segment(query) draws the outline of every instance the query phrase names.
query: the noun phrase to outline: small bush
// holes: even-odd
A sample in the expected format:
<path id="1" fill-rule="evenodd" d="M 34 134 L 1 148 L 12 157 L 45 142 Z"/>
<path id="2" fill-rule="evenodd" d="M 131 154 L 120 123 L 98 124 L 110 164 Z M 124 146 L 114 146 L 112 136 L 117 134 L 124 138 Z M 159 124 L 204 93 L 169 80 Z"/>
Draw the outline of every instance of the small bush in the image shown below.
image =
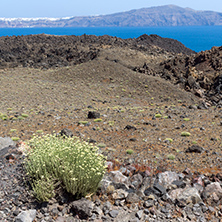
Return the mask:
<path id="1" fill-rule="evenodd" d="M 169 143 L 173 142 L 173 139 L 172 138 L 167 138 L 164 140 L 171 142 Z"/>
<path id="2" fill-rule="evenodd" d="M 105 160 L 104 156 L 98 153 L 98 148 L 86 142 L 82 142 L 77 138 L 69 138 L 57 137 L 54 135 L 46 135 L 44 136 L 34 136 L 29 142 L 31 149 L 25 162 L 26 171 L 36 197 L 40 201 L 45 201 L 54 196 L 56 184 L 62 184 L 68 192 L 79 198 L 87 195 L 86 194 L 95 192 L 105 172 Z"/>
<path id="3" fill-rule="evenodd" d="M 110 121 L 108 122 L 109 126 L 114 126 L 115 122 L 114 121 Z"/>
<path id="4" fill-rule="evenodd" d="M 102 122 L 102 119 L 98 118 L 93 120 L 95 121 L 93 122 Z"/>
<path id="5" fill-rule="evenodd" d="M 10 132 L 16 132 L 18 130 L 14 129 L 10 129 Z"/>
<path id="6" fill-rule="evenodd" d="M 191 133 L 187 132 L 183 132 L 182 131 L 181 136 L 187 137 L 191 135 Z"/>
<path id="7" fill-rule="evenodd" d="M 7 118 L 9 117 L 5 114 L 0 113 L 0 119 L 5 120 L 9 119 Z"/>
<path id="8" fill-rule="evenodd" d="M 21 139 L 18 137 L 12 137 L 10 138 L 14 141 L 19 141 Z"/>
<path id="9" fill-rule="evenodd" d="M 30 115 L 24 113 L 20 115 L 23 117 L 26 118 Z"/>
<path id="10" fill-rule="evenodd" d="M 175 156 L 176 155 L 170 154 L 166 157 L 170 160 L 175 160 Z"/>
<path id="11" fill-rule="evenodd" d="M 163 116 L 160 114 L 155 114 L 156 119 L 157 118 L 161 118 Z"/>
<path id="12" fill-rule="evenodd" d="M 83 124 L 84 125 L 88 124 L 88 121 L 79 121 L 79 124 Z"/>
<path id="13" fill-rule="evenodd" d="M 100 143 L 96 146 L 99 148 L 105 148 L 106 146 L 106 144 L 102 143 Z"/>
<path id="14" fill-rule="evenodd" d="M 126 152 L 126 153 L 130 155 L 134 153 L 135 152 L 131 149 L 127 149 Z"/>
<path id="15" fill-rule="evenodd" d="M 43 133 L 43 130 L 37 130 L 36 133 L 41 134 Z"/>
<path id="16" fill-rule="evenodd" d="M 189 121 L 191 119 L 187 118 L 182 119 L 185 121 Z"/>

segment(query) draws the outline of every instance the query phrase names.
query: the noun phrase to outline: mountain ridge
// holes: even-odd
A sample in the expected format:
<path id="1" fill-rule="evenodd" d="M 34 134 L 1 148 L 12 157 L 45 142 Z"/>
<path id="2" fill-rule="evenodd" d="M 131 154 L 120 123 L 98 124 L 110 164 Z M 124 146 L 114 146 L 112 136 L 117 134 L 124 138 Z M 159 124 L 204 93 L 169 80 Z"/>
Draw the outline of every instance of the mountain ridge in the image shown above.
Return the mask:
<path id="1" fill-rule="evenodd" d="M 166 5 L 164 6 L 158 6 L 147 8 L 135 9 L 128 11 L 123 12 L 119 12 L 112 14 L 93 16 L 79 16 L 64 18 L 32 18 L 34 19 L 20 18 L 17 19 L 13 18 L 9 19 L 4 18 L 0 18 L 0 28 L 7 27 L 49 27 L 142 27 L 169 26 L 209 26 L 222 25 L 222 13 L 213 11 L 199 11 L 189 8 L 184 8 L 174 5 Z"/>

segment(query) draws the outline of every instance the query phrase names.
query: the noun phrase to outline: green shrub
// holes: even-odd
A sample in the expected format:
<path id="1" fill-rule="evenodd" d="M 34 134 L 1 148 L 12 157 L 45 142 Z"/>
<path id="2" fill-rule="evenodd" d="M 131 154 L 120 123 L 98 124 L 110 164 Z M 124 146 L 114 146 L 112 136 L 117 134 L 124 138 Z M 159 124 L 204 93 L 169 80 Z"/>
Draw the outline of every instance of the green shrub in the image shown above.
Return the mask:
<path id="1" fill-rule="evenodd" d="M 31 149 L 25 162 L 26 171 L 36 197 L 40 201 L 45 201 L 54 196 L 54 189 L 57 183 L 63 185 L 68 192 L 72 194 L 77 198 L 85 196 L 86 194 L 95 192 L 105 172 L 105 160 L 104 156 L 98 153 L 98 148 L 86 142 L 82 142 L 77 138 L 69 138 L 57 137 L 54 135 L 47 135 L 43 136 L 34 136 L 29 142 Z M 48 187 L 48 189 L 44 188 Z"/>
<path id="2" fill-rule="evenodd" d="M 106 144 L 102 143 L 100 143 L 96 146 L 99 148 L 105 148 L 106 146 Z"/>
<path id="3" fill-rule="evenodd" d="M 24 113 L 20 115 L 23 117 L 26 118 L 30 115 Z"/>
<path id="4" fill-rule="evenodd" d="M 96 118 L 98 119 L 94 119 L 94 122 L 102 122 L 102 119 L 100 118 Z"/>
<path id="5" fill-rule="evenodd" d="M 176 155 L 170 154 L 166 157 L 170 160 L 175 160 L 175 156 Z"/>
<path id="6" fill-rule="evenodd" d="M 160 114 L 155 114 L 156 119 L 157 118 L 161 118 L 163 116 Z"/>
<path id="7" fill-rule="evenodd" d="M 131 149 L 127 149 L 126 152 L 126 153 L 131 155 L 132 154 L 135 152 Z"/>
<path id="8" fill-rule="evenodd" d="M 21 139 L 18 137 L 12 137 L 10 138 L 14 141 L 19 141 Z"/>
<path id="9" fill-rule="evenodd" d="M 79 124 L 81 124 L 85 125 L 89 122 L 87 121 L 79 121 Z"/>
<path id="10" fill-rule="evenodd" d="M 167 138 L 164 140 L 171 142 L 169 143 L 173 142 L 173 139 L 172 138 Z"/>
<path id="11" fill-rule="evenodd" d="M 43 130 L 37 130 L 36 133 L 41 134 L 43 133 Z"/>
<path id="12" fill-rule="evenodd" d="M 110 121 L 108 122 L 109 126 L 114 126 L 115 122 L 114 121 Z"/>
<path id="13" fill-rule="evenodd" d="M 191 135 L 191 133 L 187 132 L 183 132 L 182 131 L 181 136 L 183 136 L 187 137 Z"/>
<path id="14" fill-rule="evenodd" d="M 5 120 L 9 119 L 7 118 L 9 117 L 5 114 L 0 113 L 0 119 Z"/>
<path id="15" fill-rule="evenodd" d="M 15 129 L 10 129 L 10 132 L 14 132 L 18 130 Z"/>

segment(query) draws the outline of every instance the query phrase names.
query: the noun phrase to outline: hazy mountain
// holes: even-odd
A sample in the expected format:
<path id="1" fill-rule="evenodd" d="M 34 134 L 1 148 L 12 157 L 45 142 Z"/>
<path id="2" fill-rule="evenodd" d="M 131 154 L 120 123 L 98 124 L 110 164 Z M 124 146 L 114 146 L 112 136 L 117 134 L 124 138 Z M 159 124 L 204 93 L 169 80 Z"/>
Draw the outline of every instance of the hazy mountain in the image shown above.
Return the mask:
<path id="1" fill-rule="evenodd" d="M 188 8 L 183 8 L 173 5 L 166 5 L 157 7 L 145 8 L 112 14 L 107 15 L 93 16 L 82 16 L 67 18 L 32 18 L 23 18 L 18 19 L 14 18 L 10 19 L 6 18 L 0 18 L 0 27 L 108 27 L 115 26 L 123 27 L 150 26 L 186 26 L 217 25 L 222 25 L 222 13 L 211 11 L 198 11 Z"/>

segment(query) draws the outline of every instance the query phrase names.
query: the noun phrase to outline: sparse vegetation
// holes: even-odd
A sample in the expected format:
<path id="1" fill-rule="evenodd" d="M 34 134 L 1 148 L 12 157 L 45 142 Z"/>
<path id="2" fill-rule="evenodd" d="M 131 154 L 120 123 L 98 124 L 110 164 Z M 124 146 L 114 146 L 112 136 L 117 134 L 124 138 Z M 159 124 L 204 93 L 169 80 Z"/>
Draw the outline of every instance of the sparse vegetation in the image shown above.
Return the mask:
<path id="1" fill-rule="evenodd" d="M 20 115 L 25 118 L 29 117 L 29 115 L 24 113 Z"/>
<path id="2" fill-rule="evenodd" d="M 166 157 L 170 160 L 175 160 L 175 156 L 176 155 L 170 154 Z"/>
<path id="3" fill-rule="evenodd" d="M 191 135 L 191 133 L 187 132 L 183 132 L 182 131 L 181 136 L 187 137 Z"/>
<path id="4" fill-rule="evenodd" d="M 63 186 L 68 192 L 77 197 L 85 196 L 89 193 L 95 192 L 99 183 L 103 176 L 105 171 L 105 160 L 104 156 L 98 153 L 98 148 L 95 147 L 85 142 L 81 142 L 78 138 L 67 138 L 57 137 L 54 135 L 47 135 L 40 137 L 34 136 L 29 142 L 31 149 L 25 162 L 25 166 L 29 180 L 33 188 L 34 194 L 39 201 L 46 201 L 55 195 L 55 191 L 58 185 Z"/>
<path id="5" fill-rule="evenodd" d="M 21 139 L 18 137 L 12 137 L 10 138 L 14 141 L 19 141 Z"/>
<path id="6" fill-rule="evenodd" d="M 100 122 L 104 121 L 100 118 L 96 118 L 98 119 L 94 119 L 94 122 Z"/>
<path id="7" fill-rule="evenodd" d="M 156 119 L 157 118 L 161 118 L 163 116 L 160 114 L 155 114 Z"/>
<path id="8" fill-rule="evenodd" d="M 130 155 L 134 153 L 135 152 L 131 149 L 127 149 L 126 152 L 126 153 Z"/>
<path id="9" fill-rule="evenodd" d="M 86 125 L 88 122 L 89 121 L 79 121 L 79 124 Z"/>
<path id="10" fill-rule="evenodd" d="M 167 138 L 164 140 L 171 142 L 169 143 L 173 142 L 173 139 L 172 138 Z"/>

